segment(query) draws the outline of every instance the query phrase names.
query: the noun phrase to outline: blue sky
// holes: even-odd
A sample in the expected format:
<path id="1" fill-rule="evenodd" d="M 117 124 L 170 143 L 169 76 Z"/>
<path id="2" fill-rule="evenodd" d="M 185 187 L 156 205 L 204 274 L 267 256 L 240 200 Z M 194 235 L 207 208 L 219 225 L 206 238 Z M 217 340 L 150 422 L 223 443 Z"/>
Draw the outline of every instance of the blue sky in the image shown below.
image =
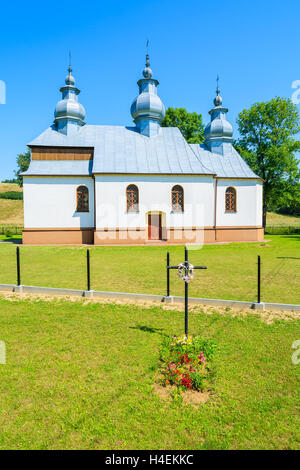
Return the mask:
<path id="1" fill-rule="evenodd" d="M 216 74 L 220 75 L 221 94 L 225 105 L 230 109 L 228 117 L 236 129 L 235 121 L 238 113 L 257 101 L 267 100 L 277 95 L 291 98 L 293 81 L 300 80 L 300 53 L 299 30 L 300 0 L 263 0 L 191 1 L 187 0 L 109 1 L 84 1 L 60 2 L 53 0 L 49 2 L 32 1 L 22 2 L 5 2 L 1 7 L 0 79 L 6 82 L 6 104 L 0 104 L 0 180 L 13 177 L 16 155 L 26 150 L 26 144 L 52 124 L 54 107 L 60 98 L 59 88 L 63 84 L 68 63 L 68 50 L 72 51 L 72 64 L 77 86 L 81 89 L 80 99 L 87 112 L 86 120 L 88 124 L 131 125 L 130 105 L 137 92 L 137 82 L 144 66 L 146 39 L 150 39 L 150 60 L 154 75 L 160 82 L 159 93 L 166 107 L 184 107 L 202 114 L 206 124 L 216 89 Z"/>

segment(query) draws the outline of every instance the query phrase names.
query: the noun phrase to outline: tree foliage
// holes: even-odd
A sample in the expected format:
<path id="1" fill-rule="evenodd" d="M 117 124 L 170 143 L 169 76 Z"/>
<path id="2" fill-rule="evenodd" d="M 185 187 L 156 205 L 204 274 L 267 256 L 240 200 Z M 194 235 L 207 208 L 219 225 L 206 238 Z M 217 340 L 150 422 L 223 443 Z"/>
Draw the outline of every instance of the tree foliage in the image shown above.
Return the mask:
<path id="1" fill-rule="evenodd" d="M 6 179 L 1 182 L 4 183 L 14 184 L 18 183 L 18 180 L 15 178 L 11 179 Z"/>
<path id="2" fill-rule="evenodd" d="M 274 207 L 274 210 L 276 210 L 280 213 L 285 214 L 297 216 L 300 216 L 300 182 L 296 183 L 295 184 L 293 190 L 292 197 L 287 200 L 282 202 L 279 207 L 275 203 Z"/>
<path id="3" fill-rule="evenodd" d="M 22 188 L 23 184 L 23 179 L 20 173 L 24 172 L 28 169 L 30 162 L 30 152 L 28 149 L 26 152 L 22 154 L 18 154 L 17 159 L 18 170 L 16 171 L 15 172 L 17 182 Z"/>
<path id="4" fill-rule="evenodd" d="M 292 204 L 299 190 L 299 172 L 298 161 L 295 154 L 300 148 L 300 142 L 293 137 L 300 131 L 298 108 L 289 99 L 276 97 L 266 102 L 256 103 L 249 109 L 243 110 L 238 116 L 237 122 L 240 134 L 240 138 L 236 143 L 237 148 L 254 172 L 264 180 L 263 207 L 263 224 L 265 228 L 267 210 L 274 207 L 278 208 L 283 205 L 288 206 Z"/>
<path id="5" fill-rule="evenodd" d="M 162 127 L 178 127 L 188 143 L 195 144 L 204 142 L 204 127 L 201 114 L 197 114 L 196 112 L 190 113 L 184 108 L 173 108 L 169 107 L 166 112 L 165 116 L 162 122 Z"/>

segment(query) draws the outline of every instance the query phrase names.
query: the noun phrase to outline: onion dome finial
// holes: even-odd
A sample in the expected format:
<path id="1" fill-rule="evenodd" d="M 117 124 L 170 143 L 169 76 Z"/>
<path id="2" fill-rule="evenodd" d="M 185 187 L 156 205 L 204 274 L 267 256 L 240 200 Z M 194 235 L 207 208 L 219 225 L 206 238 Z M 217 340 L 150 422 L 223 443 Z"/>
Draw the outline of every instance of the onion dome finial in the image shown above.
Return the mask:
<path id="1" fill-rule="evenodd" d="M 222 106 L 223 101 L 221 95 L 220 97 L 219 80 L 219 76 L 217 76 L 217 87 L 216 91 L 217 95 L 214 100 L 214 105 L 217 106 Z"/>
<path id="2" fill-rule="evenodd" d="M 146 58 L 145 69 L 143 71 L 143 76 L 146 78 L 152 78 L 152 71 L 150 67 L 149 55 L 147 52 Z"/>
<path id="3" fill-rule="evenodd" d="M 75 80 L 73 76 L 71 74 L 72 70 L 71 61 L 71 51 L 69 51 L 69 61 L 68 72 L 69 72 L 67 76 L 66 77 L 65 81 L 66 85 L 69 85 L 74 86 L 75 84 Z"/>

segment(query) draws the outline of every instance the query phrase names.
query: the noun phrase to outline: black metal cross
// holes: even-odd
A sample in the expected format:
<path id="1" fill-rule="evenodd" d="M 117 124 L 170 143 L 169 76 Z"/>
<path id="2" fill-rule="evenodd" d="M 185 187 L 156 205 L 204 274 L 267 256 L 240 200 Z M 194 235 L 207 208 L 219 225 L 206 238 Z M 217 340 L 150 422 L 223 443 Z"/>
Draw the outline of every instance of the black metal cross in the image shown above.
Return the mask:
<path id="1" fill-rule="evenodd" d="M 185 281 L 185 336 L 188 337 L 188 286 L 189 282 L 187 278 Z M 173 269 L 177 269 L 178 271 L 178 266 L 170 266 L 170 255 L 168 251 L 167 256 L 167 297 L 170 297 L 170 270 Z M 188 275 L 189 268 L 188 253 L 188 249 L 189 248 L 185 247 L 185 261 L 183 264 L 185 265 L 186 275 Z M 194 266 L 194 269 L 207 269 L 207 267 L 205 266 Z"/>

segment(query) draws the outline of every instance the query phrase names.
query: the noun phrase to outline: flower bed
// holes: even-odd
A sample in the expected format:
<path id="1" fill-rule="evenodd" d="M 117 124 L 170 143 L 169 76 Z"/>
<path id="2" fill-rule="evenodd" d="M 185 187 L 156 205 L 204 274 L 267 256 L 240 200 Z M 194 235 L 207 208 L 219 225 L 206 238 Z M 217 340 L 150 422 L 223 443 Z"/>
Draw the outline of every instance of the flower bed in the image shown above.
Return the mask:
<path id="1" fill-rule="evenodd" d="M 162 345 L 160 357 L 162 363 L 160 380 L 164 386 L 172 385 L 177 387 L 180 390 L 189 390 L 202 391 L 206 389 L 211 378 L 211 371 L 212 359 L 216 350 L 216 346 L 213 341 L 199 337 L 183 337 L 167 338 Z"/>

